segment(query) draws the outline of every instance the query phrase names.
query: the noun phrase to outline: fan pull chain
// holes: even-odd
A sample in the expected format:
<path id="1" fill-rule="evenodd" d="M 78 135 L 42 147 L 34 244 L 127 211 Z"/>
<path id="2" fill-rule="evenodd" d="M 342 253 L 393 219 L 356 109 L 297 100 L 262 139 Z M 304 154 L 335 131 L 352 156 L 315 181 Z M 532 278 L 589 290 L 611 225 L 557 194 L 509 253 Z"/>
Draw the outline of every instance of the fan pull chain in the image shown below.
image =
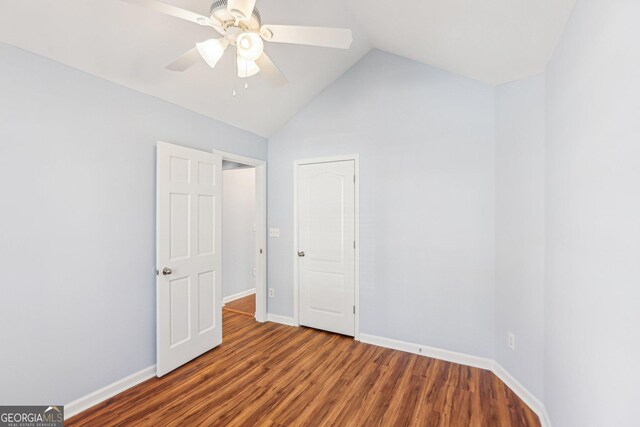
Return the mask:
<path id="1" fill-rule="evenodd" d="M 234 74 L 236 76 L 238 75 L 238 71 L 237 60 L 235 60 L 231 62 L 233 62 Z M 235 81 L 237 81 L 234 79 L 232 95 L 235 99 L 237 93 L 236 92 L 236 85 Z M 237 53 L 236 54 L 237 56 Z"/>
<path id="2" fill-rule="evenodd" d="M 248 63 L 249 62 L 245 61 L 245 76 L 249 75 L 248 74 Z M 245 84 L 244 86 L 245 92 L 248 88 L 248 82 L 245 81 Z"/>
<path id="3" fill-rule="evenodd" d="M 248 74 L 248 62 L 246 61 L 244 62 L 245 66 L 245 71 L 244 75 L 247 76 Z M 248 88 L 248 83 L 246 80 L 244 86 L 245 92 Z"/>
<path id="4" fill-rule="evenodd" d="M 239 74 L 239 69 L 237 60 L 235 60 L 233 65 L 235 74 L 239 78 L 240 72 Z M 244 65 L 245 69 L 243 75 L 246 76 L 248 75 L 249 68 L 249 64 L 245 60 Z M 235 97 L 237 96 L 236 84 L 234 79 L 233 89 L 232 92 L 232 96 Z M 249 85 L 248 84 L 245 77 L 244 90 L 248 90 Z"/>
<path id="5" fill-rule="evenodd" d="M 244 76 L 245 74 L 244 90 L 250 89 L 249 88 L 249 82 L 246 81 L 246 76 L 250 75 L 249 74 L 249 63 L 248 61 L 244 61 Z"/>

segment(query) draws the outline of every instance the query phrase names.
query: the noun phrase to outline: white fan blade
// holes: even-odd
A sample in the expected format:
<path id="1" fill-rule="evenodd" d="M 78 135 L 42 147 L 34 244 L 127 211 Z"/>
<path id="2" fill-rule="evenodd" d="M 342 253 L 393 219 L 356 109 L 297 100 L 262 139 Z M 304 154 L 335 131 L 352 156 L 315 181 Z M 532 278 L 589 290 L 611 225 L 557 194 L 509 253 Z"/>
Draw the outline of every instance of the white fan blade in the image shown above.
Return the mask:
<path id="1" fill-rule="evenodd" d="M 212 21 L 209 17 L 164 3 L 154 0 L 122 0 L 122 1 L 144 7 L 148 8 L 167 15 L 172 16 L 198 24 L 203 26 L 220 27 L 220 23 Z"/>
<path id="2" fill-rule="evenodd" d="M 261 30 L 261 34 L 265 40 L 273 42 L 297 44 L 327 47 L 334 48 L 348 49 L 353 41 L 352 32 L 350 29 L 300 26 L 276 25 L 264 25 Z"/>
<path id="3" fill-rule="evenodd" d="M 190 67 L 196 63 L 202 58 L 196 46 L 179 57 L 173 62 L 166 66 L 167 69 L 174 71 L 183 71 Z"/>
<path id="4" fill-rule="evenodd" d="M 264 76 L 269 82 L 273 87 L 277 87 L 282 86 L 288 83 L 288 81 L 284 75 L 280 71 L 277 67 L 265 53 L 264 53 L 255 61 L 260 69 L 260 74 Z"/>

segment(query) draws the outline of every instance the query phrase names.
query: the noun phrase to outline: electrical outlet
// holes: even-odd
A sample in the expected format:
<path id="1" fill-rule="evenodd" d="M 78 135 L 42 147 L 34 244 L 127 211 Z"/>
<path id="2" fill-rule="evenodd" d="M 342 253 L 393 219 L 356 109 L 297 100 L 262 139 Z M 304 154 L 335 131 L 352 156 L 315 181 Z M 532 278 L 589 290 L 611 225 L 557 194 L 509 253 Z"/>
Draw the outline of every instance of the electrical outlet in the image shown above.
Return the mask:
<path id="1" fill-rule="evenodd" d="M 271 298 L 275 297 L 275 289 L 273 288 L 269 288 L 269 297 Z"/>
<path id="2" fill-rule="evenodd" d="M 269 236 L 272 237 L 280 237 L 280 229 L 278 228 L 269 228 Z"/>
<path id="3" fill-rule="evenodd" d="M 507 335 L 507 345 L 511 350 L 515 351 L 515 336 L 512 332 L 508 332 Z"/>

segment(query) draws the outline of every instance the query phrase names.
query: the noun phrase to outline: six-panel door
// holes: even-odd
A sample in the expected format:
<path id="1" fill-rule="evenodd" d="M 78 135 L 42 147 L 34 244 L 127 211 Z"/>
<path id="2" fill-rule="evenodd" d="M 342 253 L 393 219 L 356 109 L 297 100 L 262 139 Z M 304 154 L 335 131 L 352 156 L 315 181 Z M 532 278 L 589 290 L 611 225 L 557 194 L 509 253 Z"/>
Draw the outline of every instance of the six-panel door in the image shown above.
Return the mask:
<path id="1" fill-rule="evenodd" d="M 165 143 L 158 143 L 157 154 L 157 375 L 161 376 L 220 344 L 222 339 L 221 310 L 222 306 L 220 268 L 221 230 L 221 157 L 210 153 Z"/>

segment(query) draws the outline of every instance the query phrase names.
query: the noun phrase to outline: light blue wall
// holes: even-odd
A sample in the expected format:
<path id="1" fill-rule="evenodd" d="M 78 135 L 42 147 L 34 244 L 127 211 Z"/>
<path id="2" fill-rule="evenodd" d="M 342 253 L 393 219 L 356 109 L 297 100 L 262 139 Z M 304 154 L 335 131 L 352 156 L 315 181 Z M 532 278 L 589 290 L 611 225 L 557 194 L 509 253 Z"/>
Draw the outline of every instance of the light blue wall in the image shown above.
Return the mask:
<path id="1" fill-rule="evenodd" d="M 545 230 L 544 226 L 545 174 L 545 80 L 543 75 L 500 86 L 495 89 L 496 103 L 496 343 L 495 359 L 541 401 L 544 397 L 544 270 Z M 507 348 L 507 332 L 515 334 L 516 351 Z"/>
<path id="2" fill-rule="evenodd" d="M 0 404 L 65 404 L 155 363 L 155 144 L 158 139 L 205 150 L 215 148 L 266 160 L 266 141 L 254 135 L 12 47 L 0 43 L 0 181 L 3 187 L 0 202 Z"/>
<path id="3" fill-rule="evenodd" d="M 223 296 L 227 297 L 255 288 L 255 278 L 253 274 L 253 269 L 256 265 L 255 261 L 256 253 L 255 233 L 253 227 L 256 222 L 255 173 L 255 168 L 238 168 L 223 170 L 223 201 L 222 280 Z"/>
<path id="4" fill-rule="evenodd" d="M 545 368 L 545 399 L 554 427 L 637 426 L 640 397 L 640 169 L 640 28 L 640 2 L 628 0 L 578 0 L 559 46 L 547 69 L 546 113 L 547 131 L 546 285 L 545 294 L 546 325 Z"/>
<path id="5" fill-rule="evenodd" d="M 268 298 L 268 312 L 288 316 L 293 316 L 293 163 L 295 159 L 353 153 L 360 153 L 361 193 L 361 267 L 360 272 L 361 332 L 493 358 L 494 339 L 494 108 L 492 87 L 396 56 L 374 50 L 321 94 L 274 136 L 269 139 L 268 208 L 269 226 L 281 228 L 281 238 L 269 238 L 268 282 L 275 290 L 275 298 Z"/>

